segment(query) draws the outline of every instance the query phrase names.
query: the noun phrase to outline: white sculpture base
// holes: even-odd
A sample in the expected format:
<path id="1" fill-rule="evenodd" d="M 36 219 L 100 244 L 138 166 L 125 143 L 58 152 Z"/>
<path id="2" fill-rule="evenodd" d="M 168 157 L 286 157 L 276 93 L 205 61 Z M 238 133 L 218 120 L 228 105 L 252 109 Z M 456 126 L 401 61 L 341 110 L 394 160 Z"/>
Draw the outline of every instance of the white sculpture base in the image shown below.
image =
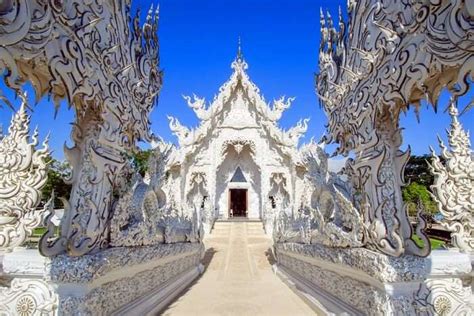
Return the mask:
<path id="1" fill-rule="evenodd" d="M 391 257 L 362 248 L 343 249 L 339 248 L 330 248 L 319 245 L 310 245 L 287 243 L 274 245 L 278 261 L 277 272 L 296 292 L 321 313 L 387 315 L 410 314 L 438 314 L 447 315 L 472 314 L 474 310 L 474 297 L 471 290 L 472 274 L 471 260 L 469 255 L 453 250 L 433 251 L 428 258 L 409 256 L 398 258 Z"/>
<path id="2" fill-rule="evenodd" d="M 129 248 L 125 247 L 111 248 L 93 255 L 87 255 L 80 257 L 59 256 L 51 259 L 41 257 L 36 250 L 20 250 L 5 254 L 3 262 L 3 278 L 10 285 L 0 289 L 0 315 L 3 311 L 7 314 L 18 314 L 19 310 L 26 309 L 32 313 L 40 312 L 49 314 L 82 315 L 138 314 L 143 315 L 157 313 L 172 300 L 198 276 L 202 270 L 201 263 L 204 247 L 199 243 L 178 243 L 176 244 L 162 244 L 154 246 Z"/>

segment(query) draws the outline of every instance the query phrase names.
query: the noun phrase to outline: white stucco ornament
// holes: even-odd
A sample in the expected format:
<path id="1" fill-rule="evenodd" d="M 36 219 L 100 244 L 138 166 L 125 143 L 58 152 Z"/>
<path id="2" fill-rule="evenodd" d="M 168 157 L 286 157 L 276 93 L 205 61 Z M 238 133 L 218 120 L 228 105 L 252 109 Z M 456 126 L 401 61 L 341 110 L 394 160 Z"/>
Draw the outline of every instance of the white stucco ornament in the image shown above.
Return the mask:
<path id="1" fill-rule="evenodd" d="M 153 150 L 148 161 L 149 184 L 145 183 L 140 175 L 130 176 L 124 176 L 132 179 L 121 189 L 121 195 L 114 208 L 114 214 L 111 220 L 111 232 L 110 243 L 112 247 L 155 245 L 161 243 L 194 242 L 200 241 L 199 229 L 200 225 L 199 219 L 194 218 L 191 213 L 189 218 L 183 215 L 182 211 L 176 210 L 164 190 L 166 179 L 166 171 L 173 149 L 172 145 L 160 141 Z"/>
<path id="2" fill-rule="evenodd" d="M 330 15 L 321 13 L 321 39 L 319 57 L 319 73 L 316 77 L 318 97 L 328 117 L 326 143 L 338 143 L 337 154 L 349 155 L 352 151 L 354 156 L 347 164 L 355 190 L 363 196 L 363 217 L 369 228 L 370 243 L 377 250 L 393 256 L 400 256 L 404 254 L 426 255 L 426 251 L 418 247 L 412 239 L 412 229 L 404 206 L 401 189 L 404 184 L 404 167 L 410 155 L 410 150 L 401 151 L 402 135 L 398 116 L 413 106 L 418 116 L 421 101 L 425 99 L 435 107 L 441 90 L 446 86 L 454 96 L 464 95 L 469 89 L 469 78 L 473 79 L 474 59 L 472 50 L 474 46 L 472 1 L 436 1 L 405 3 L 398 1 L 363 0 L 357 1 L 350 0 L 348 4 L 348 23 L 343 21 L 342 11 L 339 12 L 339 24 L 337 29 Z"/>
<path id="3" fill-rule="evenodd" d="M 44 140 L 42 148 L 36 149 L 39 142 L 37 129 L 30 138 L 30 118 L 26 112 L 26 96 L 25 94 L 20 110 L 13 116 L 7 135 L 0 140 L 0 250 L 5 249 L 10 250 L 23 244 L 37 226 L 41 224 L 46 211 L 37 208 L 41 198 L 41 191 L 47 180 L 47 158 L 49 154 L 48 137 Z"/>
<path id="4" fill-rule="evenodd" d="M 443 162 L 432 148 L 432 160 L 430 164 L 430 169 L 434 176 L 434 183 L 431 187 L 433 192 L 432 196 L 437 203 L 439 210 L 443 217 L 440 223 L 451 232 L 452 244 L 463 251 L 468 252 L 474 252 L 474 163 L 473 154 L 470 146 L 469 133 L 464 130 L 458 119 L 458 112 L 455 103 L 452 99 L 449 108 L 449 113 L 451 117 L 451 124 L 448 134 L 449 149 L 439 137 L 439 142 Z"/>
<path id="5" fill-rule="evenodd" d="M 189 128 L 181 124 L 178 119 L 170 117 L 170 129 L 177 136 L 179 146 L 171 159 L 168 170 L 168 188 L 174 187 L 174 202 L 190 215 L 196 208 L 207 232 L 216 218 L 228 218 L 234 216 L 242 216 L 252 219 L 263 219 L 267 232 L 271 233 L 276 206 L 275 201 L 278 192 L 276 179 L 285 179 L 285 193 L 282 197 L 287 208 L 295 201 L 303 181 L 298 173 L 300 158 L 298 147 L 300 139 L 307 129 L 308 120 L 301 120 L 296 126 L 285 131 L 278 126 L 278 121 L 294 99 L 282 97 L 269 104 L 265 101 L 258 88 L 250 79 L 247 73 L 248 66 L 240 50 L 231 66 L 233 71 L 229 80 L 220 87 L 218 94 L 208 106 L 205 99 L 196 96 L 184 97 L 190 107 L 196 114 L 201 123 L 195 128 Z M 233 199 L 234 190 L 240 190 L 238 201 Z M 232 208 L 246 208 L 237 210 Z"/>
<path id="6" fill-rule="evenodd" d="M 75 111 L 76 116 L 72 133 L 73 146 L 65 149 L 65 155 L 72 168 L 72 189 L 60 230 L 60 235 L 43 250 L 43 255 L 54 256 L 65 253 L 76 256 L 97 252 L 107 247 L 114 187 L 121 181 L 119 175 L 126 162 L 123 153 L 133 150 L 138 140 L 151 140 L 149 116 L 161 87 L 162 75 L 159 69 L 158 12 L 151 8 L 142 27 L 138 15 L 131 17 L 131 3 L 125 0 L 97 1 L 70 0 L 66 1 L 15 0 L 2 2 L 0 6 L 0 67 L 3 73 L 9 73 L 4 78 L 6 84 L 20 93 L 25 82 L 30 82 L 38 100 L 45 95 L 49 95 L 57 107 L 64 98 Z"/>
<path id="7" fill-rule="evenodd" d="M 304 175 L 304 188 L 301 192 L 301 204 L 298 212 L 290 216 L 284 210 L 280 210 L 275 226 L 274 238 L 276 242 L 292 242 L 312 244 L 320 244 L 332 247 L 360 247 L 366 244 L 364 236 L 366 231 L 360 211 L 353 205 L 350 184 L 328 170 L 328 158 L 321 146 L 312 142 L 302 147 L 301 153 L 306 171 Z"/>

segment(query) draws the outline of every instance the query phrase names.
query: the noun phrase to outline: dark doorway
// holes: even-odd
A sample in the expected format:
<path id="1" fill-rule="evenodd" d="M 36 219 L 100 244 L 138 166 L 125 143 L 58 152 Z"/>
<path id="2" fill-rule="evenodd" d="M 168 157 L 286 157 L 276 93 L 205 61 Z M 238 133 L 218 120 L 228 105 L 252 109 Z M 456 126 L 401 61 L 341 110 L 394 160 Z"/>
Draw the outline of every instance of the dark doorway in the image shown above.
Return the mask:
<path id="1" fill-rule="evenodd" d="M 247 215 L 247 189 L 230 189 L 229 192 L 230 197 L 229 210 L 229 215 L 235 217 L 246 217 Z"/>

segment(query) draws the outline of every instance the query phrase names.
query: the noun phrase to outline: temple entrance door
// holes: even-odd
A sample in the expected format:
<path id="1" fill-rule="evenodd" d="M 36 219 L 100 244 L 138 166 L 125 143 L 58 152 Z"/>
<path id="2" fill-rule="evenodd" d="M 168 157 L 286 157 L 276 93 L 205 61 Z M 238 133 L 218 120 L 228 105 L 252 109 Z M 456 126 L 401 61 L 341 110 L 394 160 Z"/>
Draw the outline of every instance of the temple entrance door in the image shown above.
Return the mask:
<path id="1" fill-rule="evenodd" d="M 247 213 L 248 197 L 247 189 L 230 189 L 229 192 L 230 197 L 229 210 L 229 217 L 247 217 Z"/>

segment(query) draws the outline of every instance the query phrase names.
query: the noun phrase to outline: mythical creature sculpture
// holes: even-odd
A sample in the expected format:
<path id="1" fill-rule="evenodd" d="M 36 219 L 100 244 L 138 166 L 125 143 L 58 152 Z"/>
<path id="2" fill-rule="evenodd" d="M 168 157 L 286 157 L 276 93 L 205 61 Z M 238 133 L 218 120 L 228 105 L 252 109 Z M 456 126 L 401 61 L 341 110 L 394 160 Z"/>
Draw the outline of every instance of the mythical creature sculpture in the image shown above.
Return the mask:
<path id="1" fill-rule="evenodd" d="M 21 91 L 23 82 L 29 81 L 35 89 L 37 99 L 45 95 L 51 96 L 57 107 L 61 99 L 66 99 L 77 113 L 72 135 L 74 146 L 64 150 L 73 170 L 71 181 L 73 187 L 58 239 L 54 242 L 47 243 L 42 251 L 47 257 L 65 253 L 76 257 L 107 247 L 113 192 L 119 172 L 127 164 L 123 152 L 132 150 L 138 140 L 150 140 L 149 117 L 162 83 L 162 75 L 159 69 L 159 50 L 157 32 L 159 15 L 151 9 L 142 28 L 139 24 L 139 14 L 130 19 L 130 0 L 67 1 L 13 0 L 2 2 L 0 13 L 0 65 L 6 84 L 17 91 Z"/>
<path id="2" fill-rule="evenodd" d="M 289 211 L 276 206 L 275 222 L 273 226 L 273 240 L 278 243 L 289 242 L 309 244 L 311 243 L 312 216 L 300 211 L 299 214 L 292 214 L 288 212 Z"/>
<path id="3" fill-rule="evenodd" d="M 276 225 L 277 230 L 275 236 L 277 242 L 298 242 L 320 244 L 332 247 L 363 247 L 364 226 L 362 216 L 350 200 L 351 192 L 349 186 L 336 175 L 328 171 L 327 155 L 320 146 L 312 142 L 302 147 L 301 154 L 307 170 L 305 176 L 305 189 L 302 194 L 301 202 L 302 204 L 297 214 L 291 215 L 287 212 L 279 212 Z"/>
<path id="4" fill-rule="evenodd" d="M 288 185 L 287 181 L 288 176 L 283 173 L 279 172 L 272 172 L 270 179 L 270 189 L 268 193 L 268 200 L 265 204 L 263 220 L 264 227 L 267 234 L 275 234 L 274 225 L 276 220 L 281 212 L 281 216 L 284 217 L 283 212 L 287 215 L 292 213 L 290 206 L 294 204 L 290 201 L 290 197 Z"/>
<path id="5" fill-rule="evenodd" d="M 277 122 L 281 117 L 283 112 L 289 108 L 290 108 L 292 103 L 295 99 L 294 97 L 286 98 L 286 102 L 285 100 L 285 96 L 283 96 L 278 99 L 273 101 L 273 105 L 270 111 L 270 106 L 268 105 L 267 117 L 271 120 L 275 122 Z"/>
<path id="6" fill-rule="evenodd" d="M 450 150 L 446 147 L 441 139 L 439 139 L 439 144 L 441 148 L 441 156 L 444 160 L 444 164 L 432 148 L 432 160 L 429 168 L 434 176 L 434 184 L 430 187 L 433 191 L 432 195 L 437 204 L 440 212 L 444 218 L 440 222 L 445 228 L 451 231 L 452 243 L 454 246 L 465 252 L 474 252 L 474 220 L 473 216 L 474 212 L 474 161 L 469 138 L 468 132 L 464 131 L 458 119 L 458 111 L 453 100 L 449 107 L 449 113 L 452 119 L 450 129 L 448 132 L 448 138 Z"/>
<path id="7" fill-rule="evenodd" d="M 190 219 L 185 217 L 177 210 L 173 209 L 173 205 L 168 201 L 165 193 L 162 189 L 166 179 L 166 172 L 169 159 L 173 149 L 172 145 L 162 142 L 153 150 L 148 163 L 149 183 L 145 183 L 140 175 L 136 174 L 122 191 L 114 209 L 114 213 L 111 220 L 111 246 L 132 246 L 151 245 L 159 243 L 191 242 L 198 241 L 199 237 L 196 229 L 199 225 L 199 219 Z"/>
<path id="8" fill-rule="evenodd" d="M 208 120 L 211 116 L 211 110 L 207 109 L 206 110 L 205 98 L 200 98 L 194 94 L 193 95 L 193 100 L 195 101 L 192 101 L 190 96 L 183 96 L 183 97 L 186 101 L 189 107 L 191 107 L 196 114 L 197 117 L 201 120 Z"/>
<path id="9" fill-rule="evenodd" d="M 330 15 L 325 18 L 321 11 L 321 44 L 319 58 L 319 73 L 316 78 L 319 100 L 329 119 L 327 143 L 335 142 L 339 144 L 336 153 L 347 155 L 354 150 L 355 156 L 348 164 L 356 191 L 365 193 L 364 219 L 370 227 L 372 243 L 379 251 L 394 256 L 405 254 L 425 255 L 411 239 L 412 230 L 402 201 L 403 170 L 411 151 L 403 152 L 399 150 L 402 140 L 399 124 L 399 114 L 414 104 L 417 114 L 422 99 L 426 98 L 435 106 L 441 89 L 446 86 L 452 94 L 458 96 L 466 93 L 469 87 L 468 78 L 472 78 L 474 68 L 473 14 L 469 2 L 444 0 L 432 2 L 419 2 L 407 4 L 401 1 L 359 0 L 348 2 L 349 23 L 344 23 L 341 11 L 339 15 L 339 30 L 337 31 Z"/>
<path id="10" fill-rule="evenodd" d="M 202 171 L 193 171 L 189 178 L 189 184 L 187 190 L 186 196 L 188 213 L 191 212 L 195 213 L 197 215 L 197 219 L 202 225 L 204 232 L 209 233 L 213 226 L 216 219 L 216 215 L 214 211 L 214 207 L 210 199 L 207 180 L 206 172 Z"/>
<path id="11" fill-rule="evenodd" d="M 7 135 L 0 140 L 0 250 L 6 249 L 10 250 L 23 244 L 35 228 L 41 224 L 46 213 L 45 210 L 36 210 L 41 198 L 41 190 L 47 180 L 47 172 L 48 168 L 47 159 L 49 154 L 48 143 L 48 137 L 44 140 L 42 149 L 35 150 L 39 142 L 37 129 L 33 134 L 30 140 L 29 129 L 30 119 L 26 112 L 26 96 L 22 96 L 23 102 L 18 112 L 13 116 Z"/>

